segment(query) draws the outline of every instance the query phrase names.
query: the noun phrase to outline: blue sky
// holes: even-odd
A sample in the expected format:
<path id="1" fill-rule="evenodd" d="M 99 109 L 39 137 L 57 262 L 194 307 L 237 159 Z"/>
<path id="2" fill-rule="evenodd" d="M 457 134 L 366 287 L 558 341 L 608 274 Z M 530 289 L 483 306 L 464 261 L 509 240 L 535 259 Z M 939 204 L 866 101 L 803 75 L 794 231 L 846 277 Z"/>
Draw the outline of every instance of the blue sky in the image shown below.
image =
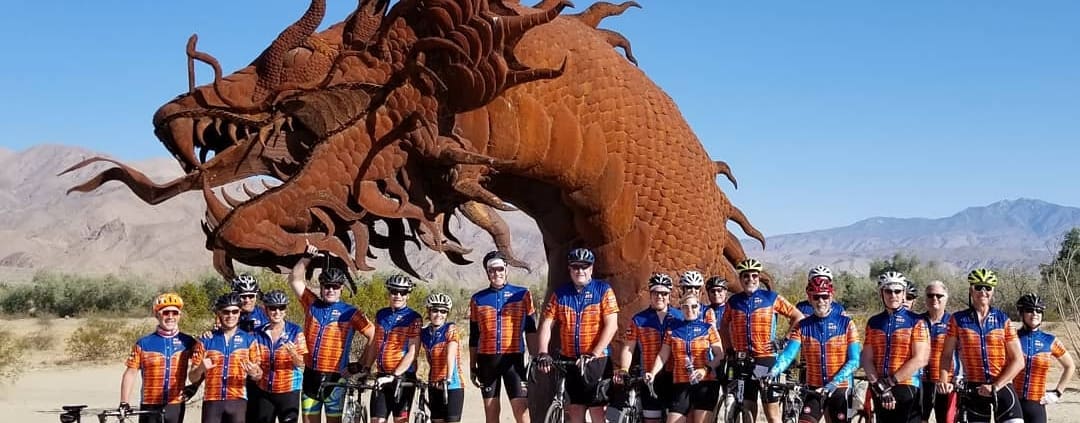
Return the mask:
<path id="1" fill-rule="evenodd" d="M 741 182 L 737 192 L 725 180 L 719 183 L 767 236 L 844 225 L 870 216 L 937 217 L 1007 198 L 1027 197 L 1080 207 L 1077 173 L 1080 148 L 1080 2 L 1064 0 L 1028 1 L 708 1 L 638 0 L 645 8 L 632 10 L 601 25 L 626 34 L 644 71 L 673 97 L 713 158 L 729 162 Z M 0 77 L 4 100 L 0 101 L 1 147 L 18 150 L 44 142 L 77 145 L 133 160 L 167 154 L 153 136 L 150 118 L 156 108 L 186 89 L 185 39 L 198 32 L 200 49 L 218 57 L 227 73 L 246 64 L 307 7 L 305 1 L 116 1 L 75 2 L 14 0 L 0 17 L 0 36 L 7 40 Z M 357 2 L 330 0 L 326 23 L 342 20 Z M 198 67 L 201 83 L 210 78 L 209 68 Z M 592 2 L 578 0 L 579 11 Z"/>

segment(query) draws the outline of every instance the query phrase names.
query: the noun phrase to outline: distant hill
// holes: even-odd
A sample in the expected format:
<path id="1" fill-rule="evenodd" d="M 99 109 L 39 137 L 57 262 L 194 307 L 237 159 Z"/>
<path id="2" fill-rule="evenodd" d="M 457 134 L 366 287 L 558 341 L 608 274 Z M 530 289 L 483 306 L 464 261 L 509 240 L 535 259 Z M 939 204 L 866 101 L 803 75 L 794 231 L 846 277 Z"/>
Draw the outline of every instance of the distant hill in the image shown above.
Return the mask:
<path id="1" fill-rule="evenodd" d="M 976 266 L 1034 268 L 1054 255 L 1064 232 L 1080 225 L 1080 208 L 1062 206 L 1035 199 L 1002 200 L 986 206 L 967 208 L 951 216 L 937 219 L 876 217 L 862 220 L 848 226 L 802 233 L 780 235 L 767 238 L 767 250 L 759 255 L 767 261 L 788 267 L 822 264 L 866 274 L 871 260 L 889 256 L 898 251 L 914 254 L 924 260 L 934 260 L 952 269 L 968 269 Z M 755 242 L 744 241 L 744 247 L 751 251 L 761 251 Z"/>
<path id="2" fill-rule="evenodd" d="M 108 165 L 99 164 L 57 178 L 58 173 L 85 158 L 100 154 L 82 148 L 57 145 L 40 145 L 18 152 L 0 148 L 0 237 L 0 282 L 26 280 L 41 269 L 94 274 L 135 273 L 160 282 L 167 282 L 212 271 L 210 253 L 204 248 L 205 238 L 199 226 L 206 208 L 199 193 L 188 193 L 156 206 L 145 204 L 120 183 L 112 182 L 89 194 L 76 193 L 65 195 L 67 189 L 88 179 Z M 542 239 L 533 221 L 521 212 L 502 214 L 514 230 L 516 253 L 533 267 L 532 275 L 518 277 L 537 279 L 547 271 Z M 479 265 L 458 267 L 439 255 L 426 251 L 414 253 L 412 261 L 418 272 L 435 280 L 462 281 L 471 286 L 486 285 L 486 278 Z M 474 248 L 470 258 L 477 260 L 494 247 L 490 237 L 462 218 L 455 232 L 467 247 Z M 180 167 L 173 159 L 160 158 L 129 163 L 156 181 L 166 181 L 181 175 Z M 392 269 L 385 254 L 371 263 L 381 269 Z"/>

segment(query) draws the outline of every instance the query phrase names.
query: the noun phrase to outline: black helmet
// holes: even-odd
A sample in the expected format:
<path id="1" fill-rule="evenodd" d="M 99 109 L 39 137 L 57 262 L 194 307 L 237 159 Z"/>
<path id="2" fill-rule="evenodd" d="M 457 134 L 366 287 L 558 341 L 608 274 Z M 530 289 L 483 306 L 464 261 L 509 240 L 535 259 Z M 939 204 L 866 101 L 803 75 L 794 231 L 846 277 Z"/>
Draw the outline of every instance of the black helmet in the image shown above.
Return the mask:
<path id="1" fill-rule="evenodd" d="M 234 292 L 230 292 L 220 296 L 217 298 L 214 304 L 214 309 L 215 311 L 224 309 L 230 307 L 239 307 L 241 303 L 240 298 L 238 294 Z"/>
<path id="2" fill-rule="evenodd" d="M 231 281 L 233 291 L 240 294 L 257 293 L 260 291 L 257 280 L 252 275 L 244 273 L 239 275 Z"/>
<path id="3" fill-rule="evenodd" d="M 588 249 L 584 248 L 576 248 L 569 251 L 568 256 L 568 261 L 570 264 L 577 263 L 586 263 L 592 266 L 595 262 L 595 257 L 593 253 Z"/>
<path id="4" fill-rule="evenodd" d="M 344 285 L 349 282 L 348 276 L 343 269 L 334 267 L 328 267 L 319 275 L 319 281 L 321 285 Z"/>
<path id="5" fill-rule="evenodd" d="M 274 290 L 265 294 L 263 298 L 263 303 L 267 306 L 287 306 L 289 303 L 289 299 L 285 292 L 278 290 Z"/>
<path id="6" fill-rule="evenodd" d="M 717 288 L 726 288 L 727 284 L 726 279 L 721 276 L 712 276 L 706 280 L 706 286 L 708 289 Z"/>
<path id="7" fill-rule="evenodd" d="M 659 287 L 666 288 L 666 292 L 670 292 L 673 285 L 671 277 L 665 273 L 655 273 L 648 279 L 648 286 L 650 291 L 652 291 L 654 287 Z"/>
<path id="8" fill-rule="evenodd" d="M 1034 309 L 1040 311 L 1044 311 L 1046 307 L 1043 299 L 1034 293 L 1028 293 L 1023 295 L 1017 300 L 1016 305 L 1018 311 L 1025 309 Z"/>
<path id="9" fill-rule="evenodd" d="M 919 294 L 919 289 L 915 281 L 908 279 L 908 284 L 906 290 L 906 297 L 910 299 L 918 298 Z"/>

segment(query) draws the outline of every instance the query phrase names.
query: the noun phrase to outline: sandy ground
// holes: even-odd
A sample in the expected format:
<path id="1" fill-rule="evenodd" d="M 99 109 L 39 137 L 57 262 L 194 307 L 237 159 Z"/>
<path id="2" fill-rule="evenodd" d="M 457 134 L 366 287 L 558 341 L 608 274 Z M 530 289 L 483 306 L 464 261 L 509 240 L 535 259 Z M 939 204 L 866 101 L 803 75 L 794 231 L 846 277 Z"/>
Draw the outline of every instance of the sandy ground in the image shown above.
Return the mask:
<path id="1" fill-rule="evenodd" d="M 40 423 L 54 423 L 58 421 L 57 409 L 66 404 L 85 404 L 93 408 L 115 407 L 117 403 L 120 377 L 123 371 L 122 362 L 98 364 L 62 364 L 64 357 L 62 340 L 80 324 L 79 319 L 57 319 L 48 324 L 49 331 L 56 335 L 55 348 L 30 352 L 24 359 L 27 363 L 26 369 L 13 384 L 8 382 L 0 386 L 0 421 L 7 422 Z M 1073 391 L 1067 394 L 1064 400 L 1048 409 L 1050 423 L 1080 422 L 1080 392 Z M 482 422 L 484 417 L 479 390 L 468 387 L 466 392 L 463 422 Z M 41 329 L 41 323 L 31 319 L 17 320 L 0 320 L 0 328 L 18 333 L 29 333 Z M 197 403 L 188 408 L 186 422 L 199 422 L 200 409 Z M 512 422 L 509 405 L 503 397 L 502 422 Z M 1051 375 L 1050 381 L 1058 377 L 1056 373 Z M 1073 383 L 1073 389 L 1080 387 L 1079 383 Z"/>

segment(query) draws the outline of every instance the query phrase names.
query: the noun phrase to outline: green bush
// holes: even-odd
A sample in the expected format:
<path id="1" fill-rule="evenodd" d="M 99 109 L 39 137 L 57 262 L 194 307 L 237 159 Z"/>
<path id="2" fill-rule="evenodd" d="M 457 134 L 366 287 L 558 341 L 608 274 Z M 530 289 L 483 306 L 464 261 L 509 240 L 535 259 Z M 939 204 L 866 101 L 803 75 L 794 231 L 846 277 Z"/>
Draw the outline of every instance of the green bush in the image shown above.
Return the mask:
<path id="1" fill-rule="evenodd" d="M 95 319 L 89 320 L 72 334 L 65 342 L 65 351 L 69 359 L 75 362 L 93 362 L 117 360 L 124 357 L 138 339 L 154 330 L 153 324 L 135 324 L 116 319 Z"/>
<path id="2" fill-rule="evenodd" d="M 98 278 L 48 272 L 37 272 L 29 284 L 6 287 L 0 293 L 0 310 L 9 314 L 35 314 L 44 313 L 59 316 L 80 316 L 93 313 L 100 313 L 130 315 L 147 309 L 153 297 L 153 290 L 144 283 L 131 279 L 123 279 L 110 275 Z"/>

